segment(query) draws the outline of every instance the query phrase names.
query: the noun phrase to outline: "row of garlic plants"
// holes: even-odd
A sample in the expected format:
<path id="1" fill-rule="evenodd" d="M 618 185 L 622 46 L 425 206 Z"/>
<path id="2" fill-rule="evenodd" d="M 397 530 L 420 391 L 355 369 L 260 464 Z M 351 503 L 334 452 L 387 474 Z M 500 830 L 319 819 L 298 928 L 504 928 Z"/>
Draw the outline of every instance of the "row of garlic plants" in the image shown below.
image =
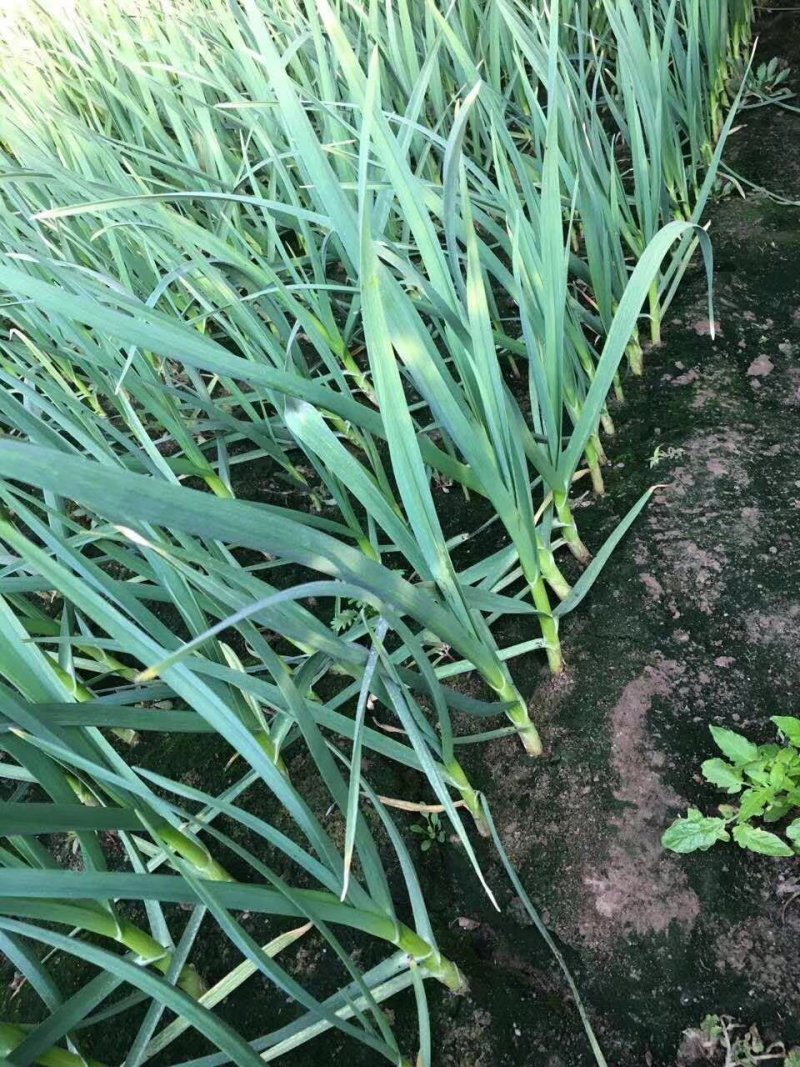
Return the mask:
<path id="1" fill-rule="evenodd" d="M 661 320 L 698 243 L 711 270 L 708 238 L 699 226 L 736 105 L 732 72 L 747 50 L 753 9 L 741 0 L 709 8 L 698 0 L 564 0 L 531 8 L 511 0 L 369 3 L 168 0 L 128 5 L 80 4 L 58 16 L 38 10 L 5 35 L 0 122 L 0 284 L 6 328 L 0 343 L 0 542 L 2 814 L 0 944 L 46 1011 L 43 1023 L 0 1023 L 0 1046 L 12 1062 L 88 1063 L 104 1026 L 141 1006 L 124 1060 L 129 1066 L 176 1054 L 191 1027 L 220 1051 L 202 1062 L 263 1063 L 334 1027 L 394 1064 L 408 1063 L 380 1004 L 406 987 L 415 990 L 423 1065 L 433 1060 L 424 978 L 461 991 L 466 979 L 440 951 L 413 862 L 376 775 L 407 767 L 447 818 L 493 902 L 464 820 L 486 835 L 486 811 L 459 758 L 463 743 L 511 733 L 535 756 L 542 744 L 513 672 L 516 657 L 544 653 L 553 672 L 564 668 L 559 621 L 583 599 L 647 498 L 642 499 L 592 558 L 570 508 L 571 485 L 585 474 L 602 493 L 604 451 L 614 427 L 608 405 L 627 368 L 641 372 L 644 330 L 658 342 Z M 138 764 L 135 742 L 175 736 L 214 735 L 234 777 L 220 794 Z M 238 1033 L 216 1006 L 258 972 L 300 1008 L 269 1033 Z M 444 532 L 440 487 L 488 501 L 503 536 L 492 544 Z M 309 935 L 325 940 L 342 978 L 336 994 L 314 994 L 278 958 Z M 224 936 L 243 961 L 207 988 L 192 963 L 201 944 Z M 77 988 L 60 988 L 49 962 L 72 954 L 95 968 Z M 366 934 L 390 947 L 384 962 L 362 969 L 351 958 L 352 937 Z M 496 621 L 512 616 L 531 628 L 523 641 L 499 648 Z M 274 936 L 259 945 L 240 915 L 269 916 Z M 452 681 L 471 671 L 484 686 L 475 697 Z M 253 478 L 268 490 L 269 504 L 253 501 Z"/>

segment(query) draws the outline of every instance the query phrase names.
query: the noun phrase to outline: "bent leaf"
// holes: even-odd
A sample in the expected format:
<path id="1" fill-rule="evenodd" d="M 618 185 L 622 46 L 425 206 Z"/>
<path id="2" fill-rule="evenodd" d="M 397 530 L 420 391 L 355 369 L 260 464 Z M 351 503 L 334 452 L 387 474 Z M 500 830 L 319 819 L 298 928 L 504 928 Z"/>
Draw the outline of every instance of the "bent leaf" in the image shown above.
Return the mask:
<path id="1" fill-rule="evenodd" d="M 710 730 L 715 742 L 722 752 L 735 764 L 739 766 L 755 761 L 759 755 L 758 746 L 741 735 L 725 728 L 711 726 Z"/>
<path id="2" fill-rule="evenodd" d="M 725 789 L 730 795 L 740 792 L 743 787 L 742 772 L 719 758 L 705 760 L 701 768 L 703 776 L 711 783 Z"/>
<path id="3" fill-rule="evenodd" d="M 719 841 L 728 842 L 730 838 L 724 818 L 718 817 L 706 817 L 697 809 L 691 808 L 686 816 L 678 819 L 666 830 L 661 839 L 662 845 L 671 851 L 681 854 L 686 854 L 697 851 L 706 851 Z"/>
<path id="4" fill-rule="evenodd" d="M 793 849 L 776 835 L 768 831 L 743 823 L 736 826 L 733 831 L 733 838 L 741 848 L 763 855 L 775 857 L 790 857 L 794 855 Z"/>

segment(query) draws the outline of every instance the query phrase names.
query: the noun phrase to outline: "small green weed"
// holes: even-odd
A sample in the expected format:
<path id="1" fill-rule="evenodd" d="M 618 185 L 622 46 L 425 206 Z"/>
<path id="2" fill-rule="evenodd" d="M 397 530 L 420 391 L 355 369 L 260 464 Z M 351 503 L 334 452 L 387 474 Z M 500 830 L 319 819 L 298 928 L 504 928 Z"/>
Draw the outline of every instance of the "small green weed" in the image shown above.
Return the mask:
<path id="1" fill-rule="evenodd" d="M 435 844 L 444 844 L 446 840 L 446 832 L 441 823 L 439 813 L 424 814 L 421 821 L 411 826 L 411 831 L 423 837 L 420 846 L 422 852 L 427 852 Z"/>
<path id="2" fill-rule="evenodd" d="M 657 445 L 649 459 L 649 465 L 651 469 L 656 467 L 664 460 L 672 460 L 680 458 L 684 455 L 684 449 L 679 447 L 667 447 L 663 449 L 661 445 Z"/>
<path id="3" fill-rule="evenodd" d="M 779 1064 L 783 1067 L 800 1067 L 800 1048 L 787 1050 L 783 1042 L 765 1043 L 755 1025 L 751 1026 L 745 1033 L 741 1033 L 745 1028 L 726 1015 L 707 1015 L 699 1027 L 685 1031 L 683 1046 L 691 1050 L 692 1058 L 696 1060 L 695 1052 L 705 1061 L 722 1064 L 722 1067 L 754 1067 L 766 1063 Z"/>
<path id="4" fill-rule="evenodd" d="M 663 835 L 662 844 L 673 852 L 684 853 L 707 850 L 720 841 L 734 840 L 740 847 L 767 856 L 790 857 L 800 852 L 800 818 L 796 817 L 783 829 L 783 837 L 756 824 L 757 821 L 775 825 L 800 810 L 800 719 L 777 715 L 771 719 L 778 728 L 783 744 L 757 745 L 745 737 L 727 729 L 711 726 L 713 739 L 726 759 L 717 757 L 704 761 L 701 770 L 706 780 L 731 795 L 739 795 L 739 805 L 725 804 L 719 806 L 719 816 L 704 816 L 697 808 L 690 808 L 686 815 L 676 820 Z"/>
<path id="5" fill-rule="evenodd" d="M 767 62 L 751 67 L 748 75 L 745 64 L 740 62 L 734 73 L 734 83 L 740 84 L 746 78 L 744 85 L 744 106 L 756 106 L 762 103 L 776 102 L 784 100 L 794 95 L 786 83 L 791 73 L 790 68 L 778 57 L 773 57 Z"/>

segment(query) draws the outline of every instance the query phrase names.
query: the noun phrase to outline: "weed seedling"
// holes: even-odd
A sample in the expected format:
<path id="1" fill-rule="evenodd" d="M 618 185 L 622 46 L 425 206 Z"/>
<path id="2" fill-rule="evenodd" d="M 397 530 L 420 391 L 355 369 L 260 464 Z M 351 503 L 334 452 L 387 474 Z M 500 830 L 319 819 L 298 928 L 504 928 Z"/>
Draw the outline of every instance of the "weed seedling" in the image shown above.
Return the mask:
<path id="1" fill-rule="evenodd" d="M 741 1033 L 745 1028 L 726 1015 L 707 1015 L 699 1027 L 688 1030 L 684 1034 L 687 1045 L 701 1053 L 704 1061 L 718 1063 L 725 1067 L 756 1067 L 764 1063 L 779 1064 L 783 1067 L 800 1067 L 800 1049 L 787 1050 L 782 1041 L 766 1044 L 755 1025 L 751 1026 L 745 1033 Z"/>
<path id="2" fill-rule="evenodd" d="M 425 814 L 420 822 L 411 826 L 411 831 L 423 837 L 420 846 L 422 852 L 427 852 L 435 844 L 445 844 L 446 834 L 441 822 L 439 814 L 435 813 Z"/>

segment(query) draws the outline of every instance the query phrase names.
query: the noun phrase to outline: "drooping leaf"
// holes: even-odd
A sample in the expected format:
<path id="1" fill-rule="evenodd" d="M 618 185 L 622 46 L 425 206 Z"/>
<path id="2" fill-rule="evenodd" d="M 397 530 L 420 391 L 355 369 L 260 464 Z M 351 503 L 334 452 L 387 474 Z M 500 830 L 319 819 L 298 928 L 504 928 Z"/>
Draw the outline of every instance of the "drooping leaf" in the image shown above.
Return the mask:
<path id="1" fill-rule="evenodd" d="M 697 851 L 706 851 L 719 841 L 730 841 L 730 836 L 726 828 L 726 821 L 720 817 L 705 817 L 698 809 L 690 808 L 685 817 L 678 818 L 664 833 L 661 840 L 664 847 L 679 854 L 686 854 Z"/>
<path id="2" fill-rule="evenodd" d="M 747 823 L 741 823 L 733 828 L 733 838 L 741 848 L 763 855 L 775 857 L 791 857 L 795 853 L 783 840 L 773 833 Z"/>
<path id="3" fill-rule="evenodd" d="M 755 761 L 759 755 L 759 747 L 745 737 L 731 730 L 711 725 L 710 729 L 715 742 L 722 752 L 735 764 L 739 766 Z"/>
<path id="4" fill-rule="evenodd" d="M 703 775 L 709 782 L 720 787 L 730 794 L 734 794 L 740 792 L 743 786 L 742 771 L 718 758 L 714 758 L 705 761 L 701 768 Z"/>

